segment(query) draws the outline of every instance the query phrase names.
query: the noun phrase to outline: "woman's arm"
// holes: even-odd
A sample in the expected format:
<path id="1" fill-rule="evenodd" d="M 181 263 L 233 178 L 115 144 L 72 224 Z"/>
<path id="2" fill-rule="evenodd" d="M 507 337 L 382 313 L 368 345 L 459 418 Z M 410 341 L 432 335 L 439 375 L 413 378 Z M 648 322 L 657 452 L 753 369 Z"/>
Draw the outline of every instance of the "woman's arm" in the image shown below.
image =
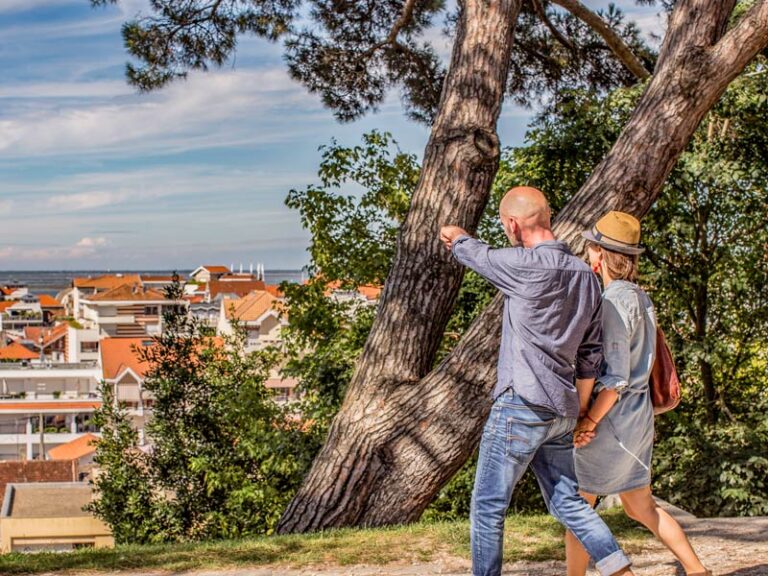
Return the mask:
<path id="1" fill-rule="evenodd" d="M 581 436 L 586 433 L 590 433 L 594 432 L 600 422 L 618 400 L 619 394 L 615 389 L 605 388 L 599 392 L 594 402 L 584 416 L 579 419 L 574 434 L 576 447 L 585 446 L 588 442 L 585 437 L 580 441 Z"/>
<path id="2" fill-rule="evenodd" d="M 595 430 L 600 422 L 618 400 L 620 392 L 628 385 L 630 374 L 630 339 L 632 328 L 629 311 L 619 303 L 606 298 L 603 303 L 602 323 L 603 327 L 603 346 L 604 360 L 603 369 L 595 388 L 598 392 L 597 396 L 588 411 L 579 420 L 573 436 L 576 447 L 581 447 L 587 444 L 595 434 Z"/>

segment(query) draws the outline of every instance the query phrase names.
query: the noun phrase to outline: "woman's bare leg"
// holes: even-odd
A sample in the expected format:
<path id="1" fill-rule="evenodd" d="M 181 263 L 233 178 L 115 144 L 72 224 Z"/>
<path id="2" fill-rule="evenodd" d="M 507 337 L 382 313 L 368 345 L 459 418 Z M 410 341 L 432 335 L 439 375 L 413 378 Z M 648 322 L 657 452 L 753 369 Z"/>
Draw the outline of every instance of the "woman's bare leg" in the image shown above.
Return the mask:
<path id="1" fill-rule="evenodd" d="M 585 576 L 589 563 L 589 556 L 581 544 L 570 531 L 566 531 L 565 541 L 567 570 L 567 576 Z M 594 508 L 597 497 L 596 495 L 583 492 L 579 494 Z"/>
<path id="2" fill-rule="evenodd" d="M 650 487 L 644 487 L 620 494 L 621 501 L 628 516 L 647 527 L 677 558 L 682 564 L 686 574 L 706 574 L 707 570 L 701 562 L 692 547 L 688 539 L 678 522 L 664 510 L 658 506 L 652 496 Z"/>

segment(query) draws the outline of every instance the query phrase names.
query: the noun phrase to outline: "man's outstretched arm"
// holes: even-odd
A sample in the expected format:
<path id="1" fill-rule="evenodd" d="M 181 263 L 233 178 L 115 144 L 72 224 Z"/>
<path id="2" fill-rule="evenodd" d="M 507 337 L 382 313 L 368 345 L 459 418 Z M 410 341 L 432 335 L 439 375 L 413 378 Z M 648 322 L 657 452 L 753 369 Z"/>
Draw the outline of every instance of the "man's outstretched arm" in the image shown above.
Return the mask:
<path id="1" fill-rule="evenodd" d="M 473 270 L 485 278 L 501 291 L 508 294 L 514 290 L 514 280 L 509 273 L 509 267 L 503 267 L 492 254 L 499 251 L 493 249 L 485 243 L 470 236 L 463 228 L 456 226 L 443 226 L 440 232 L 440 239 L 453 255 L 459 263 Z"/>

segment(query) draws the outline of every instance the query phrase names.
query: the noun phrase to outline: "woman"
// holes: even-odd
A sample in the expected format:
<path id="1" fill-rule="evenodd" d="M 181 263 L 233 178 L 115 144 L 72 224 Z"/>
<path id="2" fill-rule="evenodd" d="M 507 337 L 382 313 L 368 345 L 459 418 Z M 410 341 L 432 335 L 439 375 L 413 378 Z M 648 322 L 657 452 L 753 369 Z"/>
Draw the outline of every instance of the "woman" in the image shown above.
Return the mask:
<path id="1" fill-rule="evenodd" d="M 583 235 L 587 242 L 590 265 L 603 281 L 603 330 L 604 364 L 594 390 L 591 406 L 580 419 L 575 432 L 576 441 L 575 464 L 581 494 L 593 507 L 598 495 L 619 494 L 626 513 L 654 533 L 678 559 L 688 575 L 710 573 L 701 563 L 680 526 L 667 512 L 656 505 L 651 493 L 651 462 L 654 432 L 654 415 L 649 388 L 649 378 L 655 355 L 656 337 L 656 321 L 653 305 L 646 293 L 636 284 L 638 255 L 644 250 L 639 246 L 640 224 L 633 216 L 619 212 L 609 212 Z M 567 576 L 584 576 L 589 560 L 584 548 L 569 532 L 566 536 Z M 579 437 L 583 433 L 594 433 L 594 438 L 584 446 Z"/>

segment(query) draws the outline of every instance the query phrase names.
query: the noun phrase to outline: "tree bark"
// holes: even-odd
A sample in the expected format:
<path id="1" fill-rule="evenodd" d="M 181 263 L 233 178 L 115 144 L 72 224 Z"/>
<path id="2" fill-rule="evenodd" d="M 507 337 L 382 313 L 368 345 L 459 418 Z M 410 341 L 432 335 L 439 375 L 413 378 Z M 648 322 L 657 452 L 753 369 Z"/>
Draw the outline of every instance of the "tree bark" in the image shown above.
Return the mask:
<path id="1" fill-rule="evenodd" d="M 475 448 L 490 406 L 500 332 L 501 300 L 499 296 L 476 320 L 450 355 L 428 375 L 462 275 L 437 240 L 438 225 L 454 222 L 474 230 L 486 200 L 499 155 L 495 131 L 513 26 L 500 18 L 516 16 L 520 4 L 471 2 L 464 4 L 450 70 L 433 133 L 425 153 L 423 173 L 399 242 L 398 252 L 381 301 L 379 313 L 343 405 L 332 426 L 327 441 L 302 486 L 282 517 L 278 530 L 283 533 L 356 525 L 374 526 L 414 521 Z M 676 6 L 656 71 L 622 135 L 580 191 L 559 214 L 554 228 L 558 236 L 580 249 L 579 233 L 609 209 L 622 209 L 642 217 L 652 205 L 670 171 L 702 118 L 745 64 L 768 43 L 768 0 L 764 0 L 718 45 L 735 0 L 680 0 Z"/>
<path id="2" fill-rule="evenodd" d="M 460 285 L 463 271 L 443 254 L 444 248 L 436 241 L 440 226 L 450 221 L 474 231 L 485 207 L 501 154 L 496 128 L 505 89 L 514 29 L 522 0 L 464 0 L 460 14 L 450 68 L 443 89 L 439 110 L 425 152 L 421 177 L 400 233 L 395 259 L 383 291 L 377 317 L 341 409 L 330 430 L 329 437 L 300 490 L 288 508 L 279 524 L 279 532 L 305 531 L 352 524 L 381 525 L 417 519 L 440 484 L 427 478 L 422 496 L 411 488 L 390 494 L 391 472 L 401 457 L 413 449 L 412 458 L 432 458 L 430 446 L 418 443 L 422 435 L 402 434 L 413 426 L 428 426 L 431 414 L 419 415 L 432 392 L 417 383 L 430 371 Z M 459 467 L 468 454 L 462 445 L 451 458 Z"/>

